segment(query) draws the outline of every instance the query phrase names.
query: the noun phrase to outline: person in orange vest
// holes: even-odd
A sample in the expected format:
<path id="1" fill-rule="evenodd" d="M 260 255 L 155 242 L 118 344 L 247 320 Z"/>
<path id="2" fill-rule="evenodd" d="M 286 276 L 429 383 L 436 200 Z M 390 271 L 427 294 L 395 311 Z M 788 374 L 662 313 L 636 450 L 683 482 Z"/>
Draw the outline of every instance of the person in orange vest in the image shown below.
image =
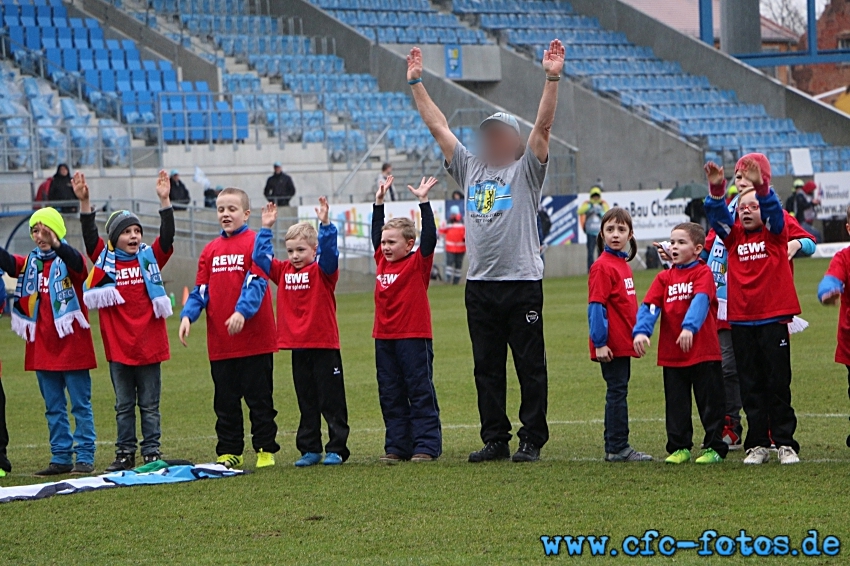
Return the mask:
<path id="1" fill-rule="evenodd" d="M 462 268 L 466 250 L 465 233 L 465 229 L 459 207 L 453 205 L 450 210 L 449 223 L 438 232 L 445 238 L 445 249 L 447 262 L 445 271 L 446 281 L 450 281 L 455 285 L 459 284 L 462 274 Z"/>

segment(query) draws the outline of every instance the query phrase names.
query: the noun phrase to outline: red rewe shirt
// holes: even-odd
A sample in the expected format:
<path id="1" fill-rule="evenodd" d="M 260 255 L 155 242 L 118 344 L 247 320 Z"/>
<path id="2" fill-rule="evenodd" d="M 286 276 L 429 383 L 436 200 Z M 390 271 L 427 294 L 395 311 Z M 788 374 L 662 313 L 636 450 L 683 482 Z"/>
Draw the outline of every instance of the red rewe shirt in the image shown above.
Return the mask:
<path id="1" fill-rule="evenodd" d="M 329 275 L 322 270 L 317 260 L 297 271 L 288 259 L 283 261 L 274 259 L 271 268 L 270 279 L 278 286 L 277 299 L 277 346 L 281 349 L 340 349 L 339 336 L 336 314 L 335 288 L 339 278 L 339 270 Z"/>
<path id="2" fill-rule="evenodd" d="M 661 309 L 661 319 L 658 343 L 658 365 L 668 367 L 685 367 L 708 361 L 718 361 L 722 359 L 716 324 L 717 309 L 718 305 L 714 278 L 710 268 L 705 263 L 700 263 L 690 268 L 673 268 L 660 272 L 653 282 L 643 302 Z M 709 298 L 710 304 L 708 314 L 702 326 L 694 335 L 692 349 L 686 354 L 676 342 L 682 330 L 684 320 L 693 299 L 698 294 L 706 294 Z"/>
<path id="3" fill-rule="evenodd" d="M 39 302 L 36 323 L 36 334 L 34 342 L 27 341 L 25 355 L 25 371 L 76 371 L 93 369 L 97 366 L 90 328 L 82 328 L 75 322 L 72 334 L 60 338 L 55 328 L 48 286 L 48 278 L 39 273 Z M 82 294 L 82 286 L 89 272 L 84 264 L 82 272 L 76 273 L 69 269 L 68 275 L 72 283 L 83 314 L 88 320 L 88 310 L 83 301 Z M 15 255 L 16 269 L 15 277 L 19 276 L 27 257 Z M 49 274 L 53 260 L 44 261 L 43 272 Z"/>
<path id="4" fill-rule="evenodd" d="M 171 358 L 166 324 L 166 320 L 155 316 L 138 260 L 122 261 L 116 258 L 116 287 L 124 300 L 124 304 L 98 309 L 102 339 L 107 360 L 132 366 L 140 366 L 163 362 Z M 173 253 L 173 249 L 167 253 L 162 250 L 158 237 L 151 247 L 159 268 L 163 268 Z M 103 250 L 105 245 L 101 238 L 90 257 L 94 263 Z"/>
<path id="5" fill-rule="evenodd" d="M 258 312 L 251 318 L 246 320 L 242 331 L 234 336 L 228 334 L 225 322 L 234 313 L 247 273 L 252 269 L 252 256 L 256 234 L 249 229 L 231 237 L 218 237 L 207 245 L 201 253 L 195 285 L 207 285 L 208 301 L 206 308 L 208 353 L 211 361 L 230 359 L 277 352 L 275 322 L 270 292 L 267 288 Z"/>
<path id="6" fill-rule="evenodd" d="M 850 248 L 845 248 L 837 253 L 831 261 L 826 275 L 834 277 L 844 284 L 844 290 L 840 298 L 840 306 L 838 323 L 837 344 L 835 355 L 835 362 L 850 366 Z"/>
<path id="7" fill-rule="evenodd" d="M 637 301 L 632 271 L 625 259 L 604 251 L 592 265 L 588 280 L 589 295 L 588 303 L 601 303 L 607 310 L 608 324 L 608 341 L 606 345 L 611 349 L 614 357 L 636 357 L 633 345 L 632 332 L 636 323 Z M 591 360 L 597 361 L 594 344 L 589 340 Z"/>
<path id="8" fill-rule="evenodd" d="M 386 261 L 379 247 L 374 256 L 376 263 L 375 314 L 373 333 L 373 338 L 386 340 L 419 338 L 432 339 L 431 312 L 427 293 L 434 256 L 433 252 L 425 258 L 418 249 L 401 260 L 393 262 Z"/>
<path id="9" fill-rule="evenodd" d="M 780 234 L 774 234 L 766 228 L 750 232 L 746 231 L 740 223 L 735 223 L 727 237 L 723 240 L 728 252 L 727 293 L 727 320 L 733 324 L 737 322 L 747 323 L 785 317 L 789 319 L 801 312 L 797 296 L 787 250 L 788 240 L 788 222 Z"/>

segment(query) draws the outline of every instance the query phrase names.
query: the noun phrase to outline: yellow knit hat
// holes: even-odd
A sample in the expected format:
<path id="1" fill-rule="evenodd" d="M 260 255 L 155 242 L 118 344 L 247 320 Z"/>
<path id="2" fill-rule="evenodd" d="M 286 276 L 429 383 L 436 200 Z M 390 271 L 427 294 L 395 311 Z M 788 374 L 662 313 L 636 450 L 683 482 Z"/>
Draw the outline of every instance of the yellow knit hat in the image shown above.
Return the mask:
<path id="1" fill-rule="evenodd" d="M 67 231 L 63 218 L 59 212 L 53 207 L 46 207 L 40 209 L 33 213 L 29 220 L 29 224 L 30 228 L 34 227 L 36 224 L 40 223 L 52 230 L 60 240 L 65 238 Z"/>

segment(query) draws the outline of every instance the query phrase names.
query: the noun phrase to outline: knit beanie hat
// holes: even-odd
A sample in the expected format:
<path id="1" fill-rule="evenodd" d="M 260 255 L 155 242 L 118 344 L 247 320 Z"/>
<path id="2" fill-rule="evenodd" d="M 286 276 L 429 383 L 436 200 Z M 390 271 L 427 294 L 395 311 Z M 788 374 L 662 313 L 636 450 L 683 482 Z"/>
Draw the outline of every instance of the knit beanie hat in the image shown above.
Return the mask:
<path id="1" fill-rule="evenodd" d="M 749 153 L 739 159 L 735 167 L 735 171 L 745 170 L 747 165 L 751 161 L 755 161 L 759 166 L 763 179 L 766 184 L 770 184 L 771 174 L 771 168 L 769 160 L 764 154 L 758 153 Z"/>
<path id="2" fill-rule="evenodd" d="M 143 231 L 140 220 L 135 214 L 128 210 L 119 210 L 112 213 L 106 223 L 105 228 L 109 242 L 115 246 L 121 233 L 127 228 L 134 225 L 138 225 Z"/>
<path id="3" fill-rule="evenodd" d="M 29 220 L 29 227 L 31 228 L 40 223 L 52 230 L 56 235 L 59 240 L 64 239 L 67 233 L 67 230 L 62 216 L 54 207 L 46 207 L 38 210 L 33 213 Z"/>

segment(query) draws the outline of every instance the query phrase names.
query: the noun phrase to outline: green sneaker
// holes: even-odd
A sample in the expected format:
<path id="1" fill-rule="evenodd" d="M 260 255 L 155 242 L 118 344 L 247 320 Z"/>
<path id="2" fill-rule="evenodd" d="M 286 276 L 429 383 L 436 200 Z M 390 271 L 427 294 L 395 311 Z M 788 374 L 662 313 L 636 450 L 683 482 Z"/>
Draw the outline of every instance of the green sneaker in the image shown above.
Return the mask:
<path id="1" fill-rule="evenodd" d="M 665 459 L 665 462 L 671 464 L 682 464 L 688 462 L 691 458 L 691 452 L 687 449 L 680 449 L 677 450 Z"/>
<path id="2" fill-rule="evenodd" d="M 228 468 L 241 468 L 244 462 L 244 459 L 242 455 L 225 454 L 217 457 L 216 463 L 221 464 Z"/>
<path id="3" fill-rule="evenodd" d="M 721 463 L 724 459 L 713 449 L 709 448 L 704 451 L 695 461 L 696 464 L 706 464 Z"/>

